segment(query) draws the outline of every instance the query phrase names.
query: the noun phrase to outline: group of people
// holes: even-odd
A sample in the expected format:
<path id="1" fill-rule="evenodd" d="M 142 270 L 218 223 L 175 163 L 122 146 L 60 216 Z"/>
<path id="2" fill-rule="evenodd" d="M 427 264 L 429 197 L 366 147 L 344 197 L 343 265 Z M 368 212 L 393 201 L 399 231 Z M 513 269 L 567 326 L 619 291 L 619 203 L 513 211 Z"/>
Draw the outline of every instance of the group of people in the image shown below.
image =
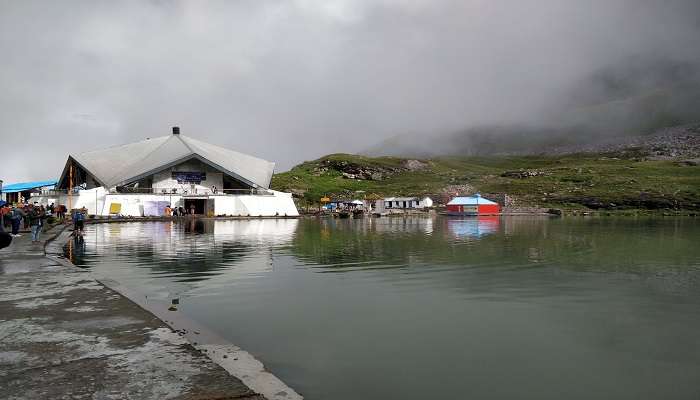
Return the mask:
<path id="1" fill-rule="evenodd" d="M 8 246 L 13 238 L 22 236 L 19 231 L 22 227 L 30 229 L 32 243 L 38 243 L 44 226 L 48 218 L 53 216 L 59 221 L 64 221 L 67 210 L 66 206 L 51 204 L 47 206 L 35 204 L 4 204 L 0 209 L 0 232 L 4 233 L 0 244 L 0 248 Z M 74 210 L 72 218 L 75 228 L 78 233 L 82 234 L 87 213 L 86 208 Z M 6 227 L 10 229 L 10 233 L 5 232 Z"/>
<path id="2" fill-rule="evenodd" d="M 1 224 L 3 232 L 6 225 L 11 225 L 10 237 L 18 237 L 22 235 L 19 233 L 22 223 L 25 228 L 29 227 L 31 231 L 32 243 L 38 242 L 42 230 L 46 219 L 54 213 L 55 209 L 53 203 L 48 207 L 36 203 L 32 204 L 18 205 L 10 206 L 7 204 L 0 208 L 0 216 L 2 220 Z"/>
<path id="3" fill-rule="evenodd" d="M 181 206 L 177 207 L 172 207 L 169 205 L 167 205 L 164 210 L 164 216 L 170 217 L 171 216 L 184 216 L 188 214 L 188 213 L 185 208 Z M 193 203 L 190 207 L 189 214 L 194 215 L 195 213 L 195 207 Z"/>

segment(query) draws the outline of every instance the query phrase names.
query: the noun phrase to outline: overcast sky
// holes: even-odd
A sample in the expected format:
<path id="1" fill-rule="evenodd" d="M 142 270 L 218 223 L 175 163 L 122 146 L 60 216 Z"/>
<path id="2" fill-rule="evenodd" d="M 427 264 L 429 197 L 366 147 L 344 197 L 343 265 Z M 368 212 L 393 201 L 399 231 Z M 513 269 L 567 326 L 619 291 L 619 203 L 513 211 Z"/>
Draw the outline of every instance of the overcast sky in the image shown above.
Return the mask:
<path id="1" fill-rule="evenodd" d="M 52 1 L 0 0 L 0 132 L 3 152 L 0 179 L 10 182 L 58 177 L 68 154 L 169 134 L 171 125 L 180 125 L 183 134 L 278 162 L 278 172 L 299 162 L 331 152 L 362 150 L 389 136 L 405 133 L 437 134 L 478 124 L 529 121 L 543 118 L 562 100 L 562 94 L 598 69 L 625 58 L 646 55 L 682 61 L 696 57 L 700 46 L 698 1 L 606 0 L 592 1 L 406 0 L 188 1 Z"/>

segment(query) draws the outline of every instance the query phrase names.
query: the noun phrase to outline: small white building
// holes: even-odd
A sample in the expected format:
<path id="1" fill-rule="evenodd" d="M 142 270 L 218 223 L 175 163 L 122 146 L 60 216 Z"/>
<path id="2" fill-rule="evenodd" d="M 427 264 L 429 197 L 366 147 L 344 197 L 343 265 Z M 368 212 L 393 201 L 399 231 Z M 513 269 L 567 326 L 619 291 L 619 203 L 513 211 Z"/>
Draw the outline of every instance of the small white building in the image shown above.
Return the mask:
<path id="1" fill-rule="evenodd" d="M 166 206 L 183 207 L 188 213 L 192 210 L 201 215 L 262 217 L 299 215 L 290 194 L 269 189 L 275 163 L 197 140 L 180 134 L 179 128 L 174 127 L 171 135 L 147 139 L 143 141 L 69 156 L 54 191 L 44 191 L 31 199 L 42 204 L 63 204 L 72 208 L 87 208 L 89 214 L 136 216 L 162 215 Z"/>
<path id="2" fill-rule="evenodd" d="M 374 202 L 373 212 L 382 213 L 402 212 L 408 210 L 421 210 L 427 208 L 432 207 L 433 203 L 432 199 L 429 197 L 418 198 L 420 197 L 387 197 Z"/>

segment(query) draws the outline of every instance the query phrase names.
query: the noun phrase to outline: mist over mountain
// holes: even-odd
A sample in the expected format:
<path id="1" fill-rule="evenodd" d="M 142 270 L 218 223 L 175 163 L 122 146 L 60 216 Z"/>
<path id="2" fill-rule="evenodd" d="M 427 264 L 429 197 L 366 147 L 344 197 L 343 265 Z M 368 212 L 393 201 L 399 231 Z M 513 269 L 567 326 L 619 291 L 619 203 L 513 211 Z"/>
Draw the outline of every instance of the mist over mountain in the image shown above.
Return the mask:
<path id="1" fill-rule="evenodd" d="M 698 68 L 700 64 L 700 0 L 541 0 L 529 2 L 512 0 L 354 0 L 129 1 L 119 2 L 22 0 L 0 3 L 0 135 L 38 144 L 29 163 L 26 153 L 6 151 L 1 178 L 8 182 L 54 178 L 60 172 L 67 155 L 169 134 L 171 125 L 181 126 L 183 134 L 277 162 L 276 172 L 329 153 L 386 152 L 474 152 L 536 149 L 563 142 L 585 142 L 600 137 L 651 132 L 657 127 L 684 123 L 697 118 Z"/>
<path id="2" fill-rule="evenodd" d="M 687 61 L 677 62 L 671 60 L 639 57 L 631 57 L 618 64 L 599 69 L 586 78 L 575 83 L 560 95 L 561 103 L 551 106 L 550 110 L 538 119 L 520 123 L 482 124 L 451 132 L 425 132 L 396 135 L 364 150 L 363 154 L 427 157 L 442 155 L 543 154 L 555 148 L 583 146 L 607 142 L 612 139 L 655 134 L 660 129 L 700 121 L 700 63 Z"/>

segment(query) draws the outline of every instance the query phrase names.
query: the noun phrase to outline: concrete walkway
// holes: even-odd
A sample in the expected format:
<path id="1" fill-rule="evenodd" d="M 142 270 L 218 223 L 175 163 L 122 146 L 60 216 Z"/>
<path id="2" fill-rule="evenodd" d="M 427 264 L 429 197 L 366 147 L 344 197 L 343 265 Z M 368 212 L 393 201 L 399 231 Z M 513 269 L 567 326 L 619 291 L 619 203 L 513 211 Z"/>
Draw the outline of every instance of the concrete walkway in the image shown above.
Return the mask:
<path id="1" fill-rule="evenodd" d="M 264 399 L 220 366 L 191 346 L 180 332 L 175 332 L 152 314 L 92 278 L 89 273 L 44 255 L 44 244 L 31 244 L 29 234 L 15 239 L 9 248 L 0 250 L 0 385 L 4 399 Z M 63 228 L 56 227 L 43 234 L 43 239 L 57 236 Z"/>

